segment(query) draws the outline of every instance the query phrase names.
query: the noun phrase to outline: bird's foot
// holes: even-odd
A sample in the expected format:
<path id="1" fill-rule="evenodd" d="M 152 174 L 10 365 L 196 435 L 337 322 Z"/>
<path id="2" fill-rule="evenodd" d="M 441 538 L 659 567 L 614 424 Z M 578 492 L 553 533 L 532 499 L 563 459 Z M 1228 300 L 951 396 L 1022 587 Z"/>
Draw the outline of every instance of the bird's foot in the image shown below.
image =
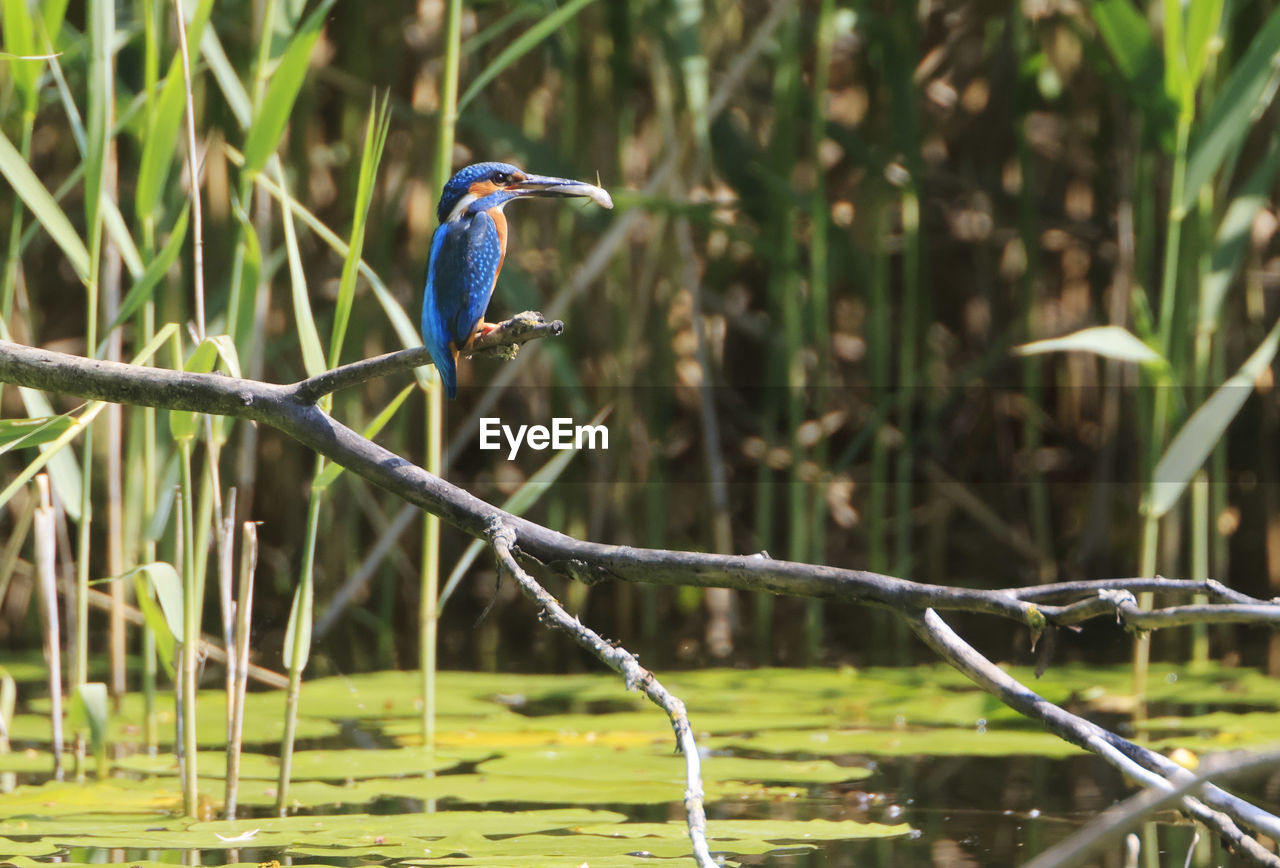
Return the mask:
<path id="1" fill-rule="evenodd" d="M 539 338 L 558 336 L 563 332 L 563 323 L 558 320 L 547 322 L 538 312 L 526 311 L 499 323 L 480 322 L 461 352 L 468 356 L 493 354 L 508 359 L 513 358 L 520 343 Z"/>
<path id="2" fill-rule="evenodd" d="M 481 339 L 502 326 L 502 323 L 490 323 L 482 320 L 476 327 L 467 345 L 468 349 L 473 348 L 477 340 Z"/>

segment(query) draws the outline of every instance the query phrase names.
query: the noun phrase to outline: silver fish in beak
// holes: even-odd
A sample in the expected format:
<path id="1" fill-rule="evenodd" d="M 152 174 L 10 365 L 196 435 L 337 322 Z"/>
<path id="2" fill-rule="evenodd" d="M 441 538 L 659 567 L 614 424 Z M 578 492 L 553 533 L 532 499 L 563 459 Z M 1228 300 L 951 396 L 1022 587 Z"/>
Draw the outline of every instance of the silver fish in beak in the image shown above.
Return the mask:
<path id="1" fill-rule="evenodd" d="M 506 190 L 521 196 L 555 197 L 560 198 L 579 197 L 588 198 L 604 208 L 613 209 L 613 202 L 609 193 L 601 187 L 585 182 L 569 179 L 527 174 L 523 179 L 516 180 L 506 186 Z"/>

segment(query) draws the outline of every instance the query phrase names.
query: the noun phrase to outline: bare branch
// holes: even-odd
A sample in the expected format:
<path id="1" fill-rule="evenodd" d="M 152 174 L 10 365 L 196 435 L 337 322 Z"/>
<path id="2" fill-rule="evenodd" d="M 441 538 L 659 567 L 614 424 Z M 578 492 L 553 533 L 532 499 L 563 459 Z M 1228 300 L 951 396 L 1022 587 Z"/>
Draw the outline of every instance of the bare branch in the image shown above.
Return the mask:
<path id="1" fill-rule="evenodd" d="M 706 819 L 698 749 L 683 701 L 665 689 L 651 673 L 639 664 L 635 656 L 619 645 L 609 643 L 575 617 L 569 615 L 550 594 L 519 565 L 511 552 L 516 538 L 514 532 L 500 521 L 494 521 L 490 537 L 500 572 L 510 575 L 524 593 L 540 607 L 540 619 L 567 633 L 582 647 L 623 676 L 628 690 L 642 689 L 646 696 L 667 713 L 677 739 L 677 745 L 686 760 L 686 788 L 684 798 L 688 827 L 696 861 L 701 868 L 716 868 L 717 864 L 711 857 L 706 840 Z"/>
<path id="2" fill-rule="evenodd" d="M 313 404 L 324 395 L 394 373 L 433 364 L 429 352 L 425 347 L 415 347 L 362 360 L 338 367 L 294 384 L 293 388 L 295 400 Z M 527 311 L 514 316 L 477 338 L 470 352 L 469 356 L 492 355 L 513 359 L 521 343 L 550 336 L 559 336 L 563 331 L 563 323 L 558 320 L 548 322 L 537 312 Z"/>
<path id="3" fill-rule="evenodd" d="M 774 560 L 762 555 L 738 556 L 614 546 L 581 541 L 500 510 L 357 434 L 298 395 L 296 386 L 275 385 L 217 374 L 198 374 L 96 360 L 0 341 L 0 381 L 43 390 L 112 402 L 200 412 L 246 419 L 271 425 L 311 449 L 475 537 L 483 539 L 493 519 L 501 520 L 516 533 L 522 557 L 589 584 L 608 579 L 657 584 L 732 588 L 856 602 L 893 608 L 929 606 L 995 614 L 1036 628 L 1043 619 L 1036 607 L 1005 593 L 926 585 L 866 571 Z"/>
<path id="4" fill-rule="evenodd" d="M 1258 602 L 1254 604 L 1233 603 L 1217 604 L 1193 604 L 1148 611 L 1140 608 L 1134 595 L 1129 590 L 1103 590 L 1093 597 L 1065 607 L 1045 607 L 1041 610 L 1053 623 L 1064 626 L 1089 620 L 1111 609 L 1126 627 L 1133 630 L 1152 630 L 1161 628 L 1197 624 L 1215 624 L 1236 623 L 1261 625 L 1280 623 L 1280 606 L 1270 603 Z"/>
<path id="5" fill-rule="evenodd" d="M 950 628 L 934 610 L 903 614 L 917 636 L 951 665 L 1008 705 L 1026 716 L 1038 721 L 1061 738 L 1097 754 L 1124 773 L 1166 790 L 1193 778 L 1192 773 L 1168 758 L 1127 740 L 1048 701 L 1020 683 L 999 667 L 987 660 Z M 1275 839 L 1280 831 L 1280 819 L 1206 782 L 1199 790 L 1196 797 L 1184 796 L 1181 801 L 1182 808 L 1190 815 L 1218 833 L 1236 850 L 1265 865 L 1280 865 L 1280 861 L 1240 829 L 1240 825 L 1255 829 Z"/>
<path id="6" fill-rule="evenodd" d="M 306 446 L 412 504 L 438 516 L 473 537 L 484 538 L 495 519 L 515 533 L 520 559 L 590 584 L 607 579 L 673 586 L 721 587 L 874 605 L 898 611 L 931 609 L 993 614 L 1038 630 L 1062 616 L 1075 624 L 1084 613 L 1110 614 L 1116 607 L 1099 599 L 1075 607 L 1037 604 L 1041 589 L 981 590 L 924 584 L 867 571 L 774 560 L 762 554 L 738 556 L 607 545 L 578 540 L 500 510 L 355 433 L 319 409 L 310 398 L 316 391 L 214 374 L 197 374 L 90 359 L 0 341 L 0 382 L 105 401 L 224 415 L 269 424 Z M 1134 586 L 1155 581 L 1165 591 L 1195 592 L 1218 591 L 1217 596 L 1243 602 L 1215 583 L 1153 579 L 1128 582 Z M 1239 621 L 1241 613 L 1233 608 L 1217 607 L 1194 613 L 1194 621 L 1206 622 L 1220 608 L 1225 622 Z M 1047 586 L 1061 595 L 1098 592 L 1100 583 Z M 1179 623 L 1176 608 L 1157 616 L 1169 624 Z M 1246 599 L 1267 608 L 1271 619 L 1280 606 Z M 396 362 L 406 369 L 417 361 Z"/>
<path id="7" fill-rule="evenodd" d="M 1213 579 L 1198 581 L 1162 578 L 1157 576 L 1148 578 L 1137 577 L 1065 582 L 1003 589 L 1007 592 L 1025 601 L 1037 601 L 1096 594 L 1100 591 L 1121 589 L 1136 593 L 1147 592 L 1183 595 L 1204 594 L 1214 600 L 1245 604 L 1270 604 L 1276 601 L 1255 598 L 1230 588 Z"/>

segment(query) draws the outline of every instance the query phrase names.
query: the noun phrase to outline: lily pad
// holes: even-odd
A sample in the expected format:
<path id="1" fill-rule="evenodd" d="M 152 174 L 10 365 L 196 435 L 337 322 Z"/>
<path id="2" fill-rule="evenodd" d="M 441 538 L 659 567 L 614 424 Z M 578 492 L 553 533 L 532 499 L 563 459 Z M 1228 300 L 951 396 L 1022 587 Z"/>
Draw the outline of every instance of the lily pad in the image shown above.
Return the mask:
<path id="1" fill-rule="evenodd" d="M 477 770 L 481 775 L 535 778 L 550 783 L 565 779 L 576 781 L 594 780 L 625 788 L 642 781 L 660 781 L 682 786 L 685 778 L 685 762 L 682 757 L 669 753 L 660 755 L 640 750 L 623 751 L 590 746 L 526 751 L 483 762 Z M 803 762 L 762 760 L 728 757 L 708 757 L 701 762 L 703 778 L 709 784 L 719 781 L 753 781 L 792 784 L 823 784 L 863 778 L 869 774 L 865 769 L 841 767 L 825 760 Z"/>
<path id="2" fill-rule="evenodd" d="M 94 813 L 108 816 L 116 814 L 161 814 L 182 809 L 182 794 L 176 790 L 138 782 L 113 779 L 108 781 L 80 784 L 52 781 L 39 785 L 20 786 L 0 797 L 0 811 L 4 816 L 54 817 Z"/>
<path id="3" fill-rule="evenodd" d="M 1062 757 L 1080 754 L 1083 750 L 1045 731 L 985 729 L 930 728 L 917 730 L 899 729 L 828 731 L 818 730 L 763 732 L 748 737 L 738 736 L 709 739 L 704 746 L 714 749 L 771 753 L 783 755 L 864 756 L 942 755 L 951 756 L 996 756 L 1031 755 Z"/>
<path id="4" fill-rule="evenodd" d="M 296 751 L 293 756 L 292 781 L 320 780 L 339 781 L 410 775 L 444 771 L 460 764 L 480 761 L 491 754 L 482 750 L 462 751 L 442 748 L 431 752 L 413 748 L 365 750 L 356 749 Z M 116 761 L 116 768 L 131 772 L 164 775 L 177 775 L 180 771 L 172 754 L 153 756 L 138 754 Z M 246 752 L 241 755 L 240 780 L 279 781 L 279 760 L 275 757 Z M 226 773 L 226 753 L 200 752 L 198 766 L 201 777 L 224 778 Z"/>
<path id="5" fill-rule="evenodd" d="M 0 857 L 35 856 L 46 856 L 56 854 L 61 848 L 46 841 L 16 841 L 6 838 L 0 837 Z"/>
<path id="6" fill-rule="evenodd" d="M 246 723 L 244 729 L 246 745 L 269 745 L 276 749 L 282 737 L 285 699 L 283 691 L 249 693 L 246 697 Z M 197 722 L 196 729 L 199 746 L 206 749 L 225 749 L 226 741 L 225 694 L 215 691 L 201 691 L 197 698 Z M 120 711 L 110 717 L 107 740 L 119 744 L 137 744 L 141 742 L 145 717 L 142 695 L 132 693 L 123 698 Z M 51 742 L 50 724 L 47 715 L 48 699 L 40 699 L 30 703 L 31 710 L 47 713 L 16 715 L 12 738 L 16 741 L 35 741 L 46 744 Z M 340 732 L 340 725 L 334 721 L 310 717 L 299 720 L 296 738 L 301 739 L 331 738 Z M 172 746 L 176 733 L 176 716 L 172 703 L 163 703 L 158 710 L 159 740 L 163 746 Z"/>
<path id="7" fill-rule="evenodd" d="M 624 805 L 663 804 L 681 799 L 683 792 L 683 779 L 667 780 L 630 781 L 624 785 L 606 780 L 561 778 L 545 781 L 519 776 L 473 774 L 469 775 L 451 775 L 425 779 L 405 779 L 378 781 L 382 794 L 425 800 L 453 799 L 468 804 L 479 804 L 507 802 L 533 802 L 563 805 L 596 805 L 603 804 Z"/>
<path id="8" fill-rule="evenodd" d="M 10 753 L 0 753 L 0 772 L 43 773 L 53 773 L 53 753 L 33 750 L 24 750 Z M 74 754 L 64 752 L 63 759 L 64 768 L 72 768 L 74 763 Z"/>
<path id="9" fill-rule="evenodd" d="M 782 842 L 801 842 L 825 840 L 845 840 L 890 837 L 912 834 L 913 830 L 907 824 L 887 825 L 875 823 L 860 823 L 852 820 L 836 821 L 815 819 L 811 820 L 723 820 L 709 821 L 707 830 L 708 842 L 759 841 Z M 683 823 L 672 822 L 668 823 L 629 823 L 597 827 L 587 826 L 578 829 L 580 833 L 639 839 L 655 838 L 665 840 L 687 838 L 687 828 Z"/>
<path id="10" fill-rule="evenodd" d="M 0 834 L 12 836 L 79 836 L 96 834 L 126 836 L 142 831 L 151 832 L 171 831 L 180 832 L 193 822 L 186 818 L 165 818 L 149 815 L 106 816 L 102 815 L 82 815 L 44 818 L 13 817 L 0 822 Z"/>
<path id="11" fill-rule="evenodd" d="M 477 762 L 489 756 L 489 752 L 482 750 L 463 750 L 439 748 L 433 751 L 411 748 L 370 750 L 320 750 L 295 752 L 293 759 L 293 778 L 298 779 L 331 780 L 337 779 L 352 780 L 419 775 L 427 771 L 439 772 L 464 763 Z"/>
<path id="12" fill-rule="evenodd" d="M 494 835 L 514 835 L 575 829 L 584 825 L 610 824 L 626 819 L 623 815 L 608 811 L 573 808 L 512 812 L 490 811 L 445 811 L 426 813 L 381 815 L 351 814 L 262 818 L 232 821 L 212 821 L 193 824 L 189 830 L 231 837 L 256 828 L 262 833 L 277 832 L 291 835 L 298 839 L 319 835 L 325 844 L 361 847 L 377 846 L 379 838 L 410 837 L 421 840 L 429 840 L 467 833 Z"/>
<path id="13" fill-rule="evenodd" d="M 497 839 L 473 834 L 456 836 L 429 842 L 411 842 L 405 846 L 364 848 L 358 855 L 408 859 L 469 857 L 474 865 L 490 865 L 511 860 L 538 860 L 559 858 L 561 865 L 597 864 L 597 860 L 641 858 L 673 859 L 690 856 L 692 848 L 688 838 L 645 839 L 641 842 L 625 837 L 609 837 L 592 834 L 524 835 L 505 837 Z M 339 847 L 303 846 L 289 849 L 289 853 L 328 858 L 350 858 L 358 853 Z M 739 854 L 765 853 L 779 848 L 768 841 L 733 841 L 732 852 Z"/>

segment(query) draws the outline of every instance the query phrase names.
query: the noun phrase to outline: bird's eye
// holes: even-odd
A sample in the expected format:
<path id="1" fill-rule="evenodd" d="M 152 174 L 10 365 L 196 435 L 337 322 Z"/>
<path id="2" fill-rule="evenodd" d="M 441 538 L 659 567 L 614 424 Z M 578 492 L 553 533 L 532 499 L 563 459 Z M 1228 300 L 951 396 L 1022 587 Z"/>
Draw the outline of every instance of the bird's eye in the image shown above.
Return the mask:
<path id="1" fill-rule="evenodd" d="M 498 172 L 492 176 L 492 180 L 496 185 L 503 186 L 507 185 L 511 181 L 511 177 L 508 173 L 502 172 Z"/>

